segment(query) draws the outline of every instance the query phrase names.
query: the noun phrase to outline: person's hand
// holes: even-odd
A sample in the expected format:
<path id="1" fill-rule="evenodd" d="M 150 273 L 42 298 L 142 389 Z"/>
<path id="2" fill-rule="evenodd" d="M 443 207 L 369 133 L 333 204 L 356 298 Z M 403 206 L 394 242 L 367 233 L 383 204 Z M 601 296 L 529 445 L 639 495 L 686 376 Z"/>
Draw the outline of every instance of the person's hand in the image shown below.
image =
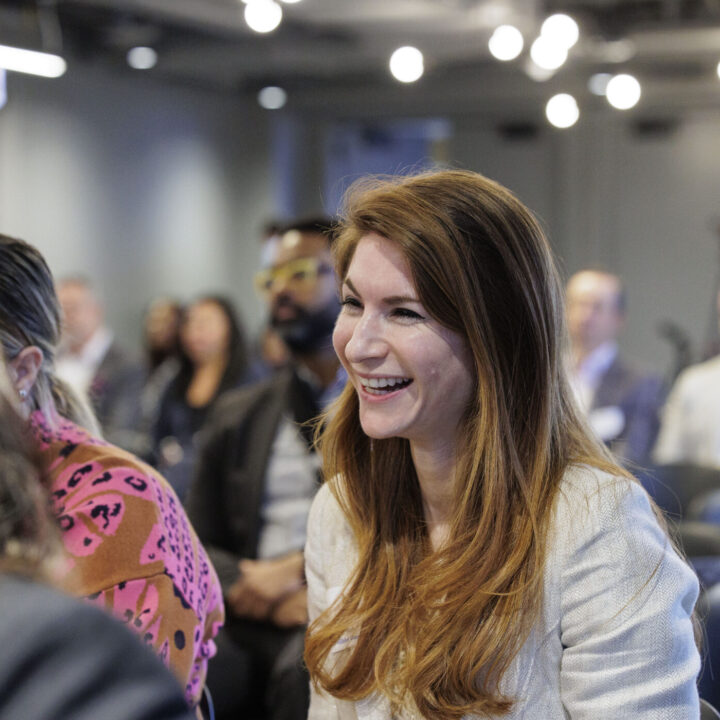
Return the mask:
<path id="1" fill-rule="evenodd" d="M 227 593 L 228 605 L 236 615 L 256 619 L 266 619 L 274 605 L 303 586 L 303 554 L 299 552 L 271 560 L 241 560 L 239 564 L 240 576 Z"/>
<path id="2" fill-rule="evenodd" d="M 279 627 L 288 628 L 303 625 L 308 622 L 307 601 L 307 587 L 302 587 L 297 590 L 289 594 L 274 605 L 271 611 L 270 616 L 271 621 Z"/>

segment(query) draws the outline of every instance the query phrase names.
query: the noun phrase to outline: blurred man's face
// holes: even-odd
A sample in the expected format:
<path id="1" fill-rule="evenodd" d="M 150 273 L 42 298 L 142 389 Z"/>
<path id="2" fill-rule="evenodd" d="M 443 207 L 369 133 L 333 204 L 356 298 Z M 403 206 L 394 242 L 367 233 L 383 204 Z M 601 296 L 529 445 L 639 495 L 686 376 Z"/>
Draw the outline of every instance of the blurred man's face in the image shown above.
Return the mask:
<path id="1" fill-rule="evenodd" d="M 99 303 L 89 288 L 80 283 L 72 282 L 60 283 L 57 289 L 57 294 L 62 310 L 63 316 L 62 339 L 73 352 L 79 351 L 101 325 L 103 321 L 102 310 Z"/>
<path id="2" fill-rule="evenodd" d="M 336 284 L 331 255 L 327 241 L 321 234 L 290 231 L 283 235 L 271 267 L 257 275 L 258 288 L 268 303 L 271 323 L 292 351 L 304 353 L 330 348 L 332 331 L 339 307 Z"/>
<path id="3" fill-rule="evenodd" d="M 624 317 L 619 305 L 620 287 L 618 279 L 611 275 L 592 271 L 583 271 L 573 276 L 567 286 L 566 297 L 567 322 L 573 349 L 577 352 L 588 353 L 605 343 L 616 339 L 623 325 Z"/>

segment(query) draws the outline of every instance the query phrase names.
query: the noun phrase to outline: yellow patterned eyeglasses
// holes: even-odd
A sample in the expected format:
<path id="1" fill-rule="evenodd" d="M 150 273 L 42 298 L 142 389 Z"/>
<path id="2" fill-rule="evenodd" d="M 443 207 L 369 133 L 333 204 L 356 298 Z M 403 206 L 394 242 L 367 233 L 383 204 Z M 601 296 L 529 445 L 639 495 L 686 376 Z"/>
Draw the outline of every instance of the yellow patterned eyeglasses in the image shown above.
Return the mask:
<path id="1" fill-rule="evenodd" d="M 254 279 L 256 290 L 261 294 L 266 294 L 272 291 L 273 287 L 276 283 L 283 283 L 291 289 L 300 289 L 305 288 L 315 283 L 320 275 L 329 273 L 333 270 L 329 265 L 316 258 L 310 257 L 306 258 L 299 258 L 278 266 L 265 269 L 257 272 Z"/>

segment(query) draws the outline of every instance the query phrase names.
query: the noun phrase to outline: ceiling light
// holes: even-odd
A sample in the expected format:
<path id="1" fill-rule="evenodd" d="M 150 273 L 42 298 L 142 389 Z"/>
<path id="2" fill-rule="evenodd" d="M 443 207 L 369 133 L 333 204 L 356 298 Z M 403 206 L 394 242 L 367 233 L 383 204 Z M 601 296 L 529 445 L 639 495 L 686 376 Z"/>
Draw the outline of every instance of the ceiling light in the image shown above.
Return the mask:
<path id="1" fill-rule="evenodd" d="M 127 54 L 127 61 L 130 66 L 131 67 L 138 70 L 145 70 L 150 69 L 156 65 L 157 61 L 157 54 L 155 50 L 149 47 L 139 46 L 129 50 Z"/>
<path id="2" fill-rule="evenodd" d="M 413 82 L 417 80 L 423 75 L 424 69 L 424 62 L 422 52 L 415 47 L 405 46 L 394 51 L 390 59 L 389 65 L 392 75 L 398 80 L 405 83 Z"/>
<path id="3" fill-rule="evenodd" d="M 282 9 L 280 5 L 272 0 L 248 0 L 244 10 L 244 18 L 249 27 L 256 32 L 261 33 L 267 33 L 276 29 L 282 20 Z"/>
<path id="4" fill-rule="evenodd" d="M 503 61 L 507 61 L 512 60 L 519 56 L 523 48 L 524 42 L 522 34 L 516 27 L 509 25 L 502 25 L 495 30 L 488 43 L 489 49 L 492 55 L 497 59 Z"/>
<path id="5" fill-rule="evenodd" d="M 263 109 L 274 110 L 282 108 L 286 104 L 287 98 L 287 94 L 285 90 L 276 86 L 268 86 L 259 91 L 258 96 L 258 102 Z"/>
<path id="6" fill-rule="evenodd" d="M 607 85 L 606 92 L 606 96 L 609 103 L 617 109 L 625 110 L 631 108 L 636 105 L 640 98 L 641 94 L 641 86 L 637 79 L 631 75 L 627 74 L 620 74 L 611 78 Z"/>
<path id="7" fill-rule="evenodd" d="M 552 42 L 561 45 L 567 49 L 569 49 L 576 44 L 579 36 L 579 29 L 577 23 L 569 16 L 565 14 L 559 13 L 552 15 L 545 20 L 541 28 L 541 35 L 547 38 Z"/>
<path id="8" fill-rule="evenodd" d="M 562 66 L 567 58 L 567 49 L 561 45 L 554 43 L 542 35 L 533 42 L 530 52 L 533 61 L 541 68 L 547 70 L 555 70 Z"/>
<path id="9" fill-rule="evenodd" d="M 302 0 L 281 0 L 283 3 L 288 4 L 294 4 L 299 2 Z"/>
<path id="10" fill-rule="evenodd" d="M 6 78 L 6 74 L 5 70 L 0 70 L 0 110 L 6 104 L 7 100 Z"/>
<path id="11" fill-rule="evenodd" d="M 528 77 L 529 77 L 536 82 L 545 82 L 551 78 L 555 73 L 555 71 L 541 68 L 529 57 L 527 57 L 524 63 L 523 68 Z"/>
<path id="12" fill-rule="evenodd" d="M 717 68 L 717 73 L 719 79 L 720 77 L 720 63 L 719 61 Z"/>
<path id="13" fill-rule="evenodd" d="M 608 83 L 612 76 L 610 73 L 596 73 L 591 76 L 588 81 L 588 88 L 591 93 L 598 96 L 605 96 Z"/>
<path id="14" fill-rule="evenodd" d="M 42 52 L 33 51 L 0 45 L 0 68 L 13 71 L 53 78 L 62 76 L 65 72 L 67 67 L 65 61 L 62 57 Z"/>
<path id="15" fill-rule="evenodd" d="M 573 126 L 577 121 L 579 117 L 579 110 L 575 98 L 571 95 L 563 93 L 554 96 L 549 100 L 546 106 L 546 115 L 549 121 L 553 126 L 563 129 Z"/>

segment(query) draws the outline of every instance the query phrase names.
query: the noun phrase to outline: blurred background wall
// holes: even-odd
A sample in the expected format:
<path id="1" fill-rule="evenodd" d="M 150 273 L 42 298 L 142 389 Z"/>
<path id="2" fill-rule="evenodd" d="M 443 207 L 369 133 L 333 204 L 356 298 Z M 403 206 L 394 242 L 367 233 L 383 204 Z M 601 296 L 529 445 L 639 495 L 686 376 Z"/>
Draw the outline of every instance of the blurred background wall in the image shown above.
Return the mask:
<path id="1" fill-rule="evenodd" d="M 351 179 L 366 172 L 398 172 L 439 163 L 477 170 L 507 185 L 541 217 L 565 275 L 590 264 L 620 273 L 628 286 L 630 318 L 623 344 L 630 354 L 663 372 L 672 361 L 670 346 L 658 333 L 658 323 L 669 319 L 689 333 L 697 358 L 714 326 L 714 289 L 717 282 L 720 234 L 720 108 L 693 105 L 651 121 L 598 106 L 583 113 L 582 122 L 567 132 L 538 123 L 504 123 L 480 110 L 444 104 L 424 112 L 378 114 L 369 100 L 365 112 L 352 113 L 324 98 L 276 112 L 261 110 L 250 93 L 230 94 L 121 72 L 89 63 L 54 81 L 8 73 L 8 103 L 0 112 L 0 231 L 25 238 L 43 250 L 57 276 L 78 272 L 94 277 L 106 301 L 111 324 L 123 340 L 138 345 L 141 310 L 152 297 L 167 293 L 187 299 L 204 290 L 224 290 L 238 301 L 247 324 L 255 330 L 262 320 L 262 308 L 251 287 L 260 254 L 259 237 L 264 220 L 335 210 L 343 189 Z"/>

